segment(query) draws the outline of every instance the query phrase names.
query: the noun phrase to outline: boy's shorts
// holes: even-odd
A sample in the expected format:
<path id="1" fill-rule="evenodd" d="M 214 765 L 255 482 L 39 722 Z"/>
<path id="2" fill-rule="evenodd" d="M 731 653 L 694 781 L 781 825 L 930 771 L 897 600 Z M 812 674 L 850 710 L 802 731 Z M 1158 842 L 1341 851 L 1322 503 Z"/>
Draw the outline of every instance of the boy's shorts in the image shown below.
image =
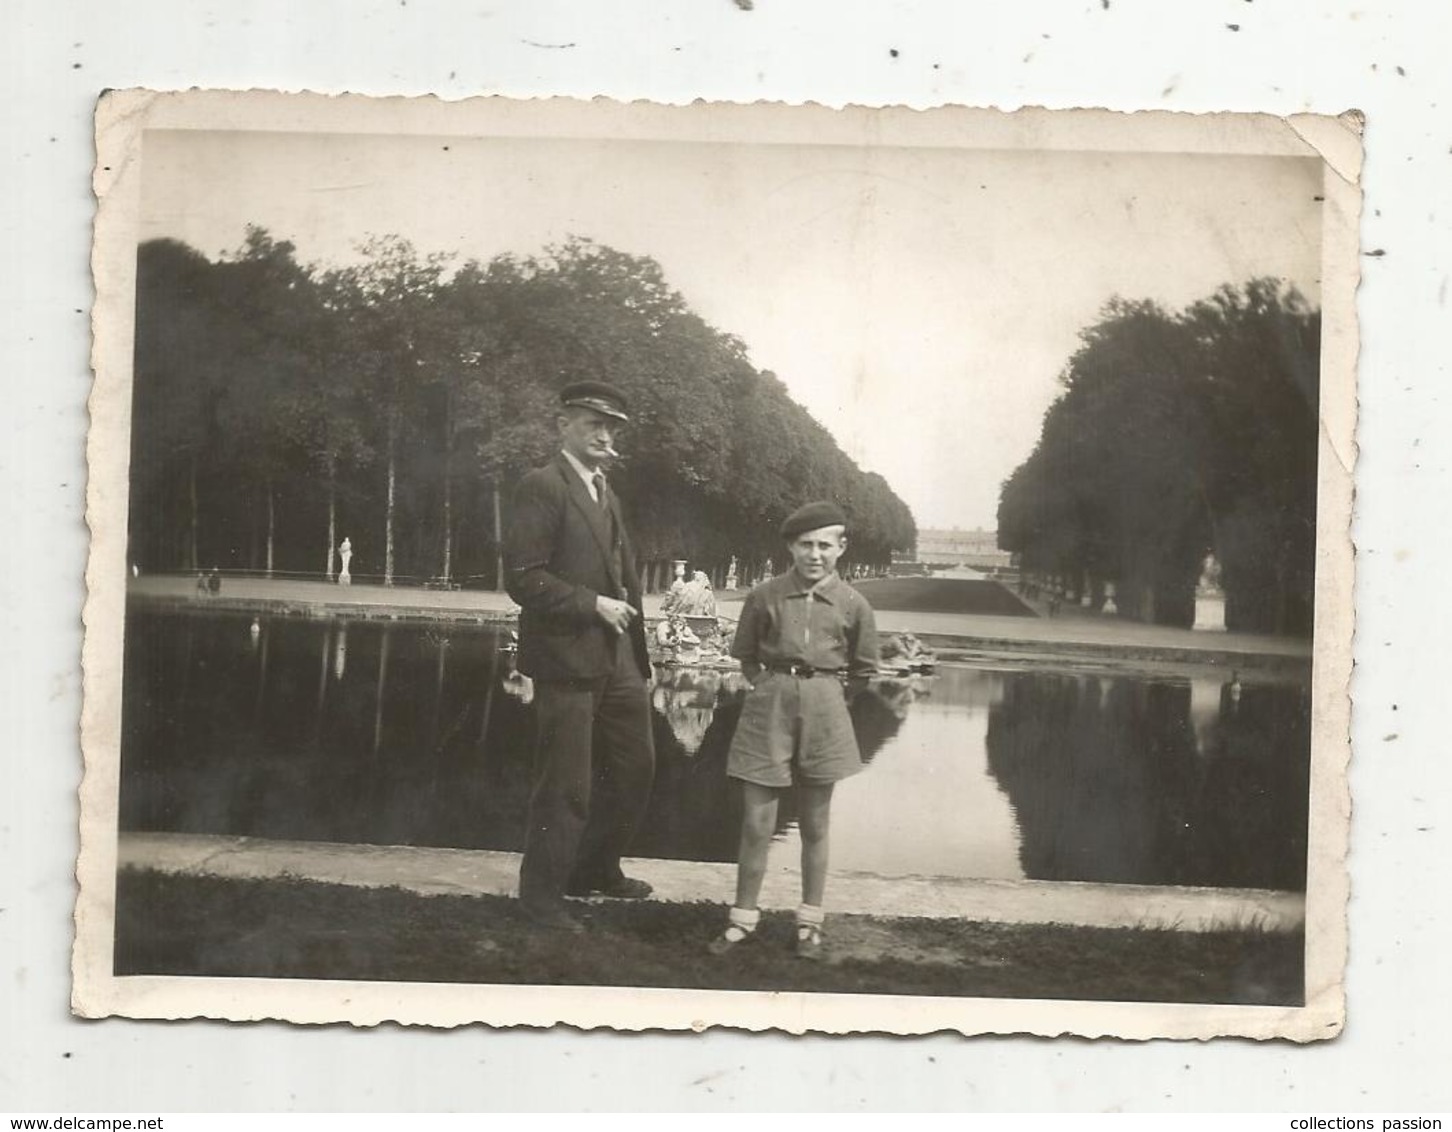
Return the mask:
<path id="1" fill-rule="evenodd" d="M 802 677 L 767 671 L 747 694 L 728 755 L 728 776 L 767 787 L 780 788 L 795 784 L 827 785 L 859 772 L 863 767 L 840 680 L 827 674 Z"/>

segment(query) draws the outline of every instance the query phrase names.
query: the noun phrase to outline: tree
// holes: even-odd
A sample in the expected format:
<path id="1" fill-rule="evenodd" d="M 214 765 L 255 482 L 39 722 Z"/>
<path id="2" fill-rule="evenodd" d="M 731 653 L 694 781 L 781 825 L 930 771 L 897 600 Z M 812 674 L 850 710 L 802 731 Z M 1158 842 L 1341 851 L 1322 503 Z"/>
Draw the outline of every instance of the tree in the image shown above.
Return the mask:
<path id="1" fill-rule="evenodd" d="M 253 497 L 260 493 L 266 510 L 265 573 L 271 577 L 276 561 L 276 504 L 279 483 L 291 479 L 292 462 L 308 429 L 308 404 L 302 393 L 316 383 L 312 371 L 317 361 L 308 348 L 309 331 L 317 324 L 320 306 L 311 274 L 296 262 L 292 243 L 275 241 L 264 229 L 250 225 L 243 246 L 213 268 L 216 362 L 223 386 L 219 407 L 221 449 L 212 458 L 229 472 L 229 480 Z"/>
<path id="2" fill-rule="evenodd" d="M 329 302 L 343 325 L 341 345 L 358 378 L 374 399 L 386 466 L 386 499 L 384 521 L 384 585 L 393 585 L 395 572 L 395 513 L 398 500 L 398 473 L 401 442 L 419 416 L 420 389 L 438 378 L 438 367 L 449 363 L 446 337 L 438 334 L 436 301 L 450 256 L 438 255 L 420 257 L 410 242 L 397 236 L 372 237 L 361 246 L 361 263 L 329 272 L 324 280 Z"/>
<path id="3" fill-rule="evenodd" d="M 1207 483 L 1217 532 L 1215 542 L 1227 595 L 1227 626 L 1285 633 L 1310 633 L 1313 615 L 1319 392 L 1320 315 L 1294 290 L 1262 278 L 1241 289 L 1225 288 L 1186 311 L 1186 322 L 1200 349 L 1196 362 L 1203 392 L 1201 406 L 1225 452 Z"/>
<path id="4" fill-rule="evenodd" d="M 157 242 L 140 249 L 133 538 L 151 562 L 197 566 L 200 542 L 224 549 L 251 540 L 267 572 L 286 563 L 316 569 L 318 535 L 326 531 L 324 575 L 330 577 L 341 523 L 382 521 L 383 578 L 485 576 L 502 586 L 501 538 L 511 484 L 554 451 L 559 390 L 570 381 L 593 377 L 619 386 L 630 400 L 633 420 L 612 475 L 621 488 L 647 580 L 665 584 L 671 558 L 685 557 L 722 579 L 733 555 L 754 578 L 781 555 L 775 530 L 788 512 L 809 498 L 836 498 L 851 517 L 853 561 L 884 562 L 916 539 L 911 513 L 884 480 L 859 468 L 774 376 L 754 369 L 740 340 L 709 325 L 669 286 L 657 262 L 576 238 L 530 257 L 502 256 L 454 270 L 448 256 L 426 255 L 395 235 L 363 243 L 357 263 L 327 269 L 299 265 L 293 246 L 254 226 L 238 250 L 214 264 L 179 243 Z M 206 540 L 198 536 L 200 495 L 208 498 Z"/>
<path id="5" fill-rule="evenodd" d="M 1047 411 L 1037 448 L 1003 485 L 999 509 L 999 545 L 1018 554 L 1025 570 L 1073 580 L 1076 590 L 1087 575 L 1097 591 L 1105 580 L 1118 584 L 1120 613 L 1143 620 L 1188 626 L 1194 619 L 1195 587 L 1205 556 L 1213 551 L 1222 561 L 1229 627 L 1278 632 L 1309 632 L 1314 533 L 1318 318 L 1297 293 L 1269 280 L 1255 280 L 1240 289 L 1227 287 L 1178 315 L 1150 303 L 1111 300 L 1098 323 L 1086 328 L 1063 376 L 1064 393 Z"/>
<path id="6" fill-rule="evenodd" d="M 460 330 L 457 404 L 454 420 L 456 435 L 472 446 L 474 477 L 487 486 L 494 589 L 503 590 L 502 536 L 504 487 L 548 452 L 553 435 L 549 422 L 551 400 L 529 330 L 529 305 L 522 294 L 526 282 L 517 261 L 502 257 L 485 268 L 474 262 L 467 263 L 453 279 L 447 297 Z"/>
<path id="7" fill-rule="evenodd" d="M 200 515 L 198 482 L 205 453 L 215 444 L 219 431 L 216 411 L 222 388 L 214 345 L 216 341 L 216 307 L 212 297 L 214 267 L 201 254 L 174 240 L 153 240 L 139 246 L 137 272 L 137 309 L 134 357 L 132 459 L 133 503 L 130 518 L 134 553 L 152 564 L 177 561 L 187 570 L 199 569 Z M 184 531 L 179 549 L 171 532 Z M 177 485 L 183 485 L 182 499 L 177 500 Z M 180 524 L 174 518 L 179 509 L 184 517 Z"/>

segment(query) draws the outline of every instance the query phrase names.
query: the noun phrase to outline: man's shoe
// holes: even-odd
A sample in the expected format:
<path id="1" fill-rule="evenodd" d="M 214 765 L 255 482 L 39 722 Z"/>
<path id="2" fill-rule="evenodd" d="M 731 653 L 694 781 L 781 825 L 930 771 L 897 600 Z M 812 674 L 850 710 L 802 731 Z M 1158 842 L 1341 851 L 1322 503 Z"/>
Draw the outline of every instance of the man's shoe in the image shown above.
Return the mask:
<path id="1" fill-rule="evenodd" d="M 618 899 L 644 899 L 651 896 L 653 889 L 649 883 L 642 880 L 621 875 L 596 886 L 595 891 L 605 896 Z"/>
<path id="2" fill-rule="evenodd" d="M 585 897 L 597 895 L 618 899 L 643 899 L 649 897 L 653 890 L 650 884 L 642 880 L 622 876 L 593 882 L 572 884 L 567 890 L 567 895 L 575 897 Z"/>
<path id="3" fill-rule="evenodd" d="M 534 927 L 554 931 L 577 934 L 585 931 L 585 925 L 568 911 L 562 904 L 521 902 L 519 907 L 522 917 Z"/>

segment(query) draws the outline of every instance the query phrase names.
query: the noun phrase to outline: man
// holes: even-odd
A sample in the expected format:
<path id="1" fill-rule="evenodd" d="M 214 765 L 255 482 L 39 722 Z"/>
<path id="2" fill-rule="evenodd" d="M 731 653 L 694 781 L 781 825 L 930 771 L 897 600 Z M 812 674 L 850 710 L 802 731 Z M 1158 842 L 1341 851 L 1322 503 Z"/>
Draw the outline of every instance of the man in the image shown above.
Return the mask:
<path id="1" fill-rule="evenodd" d="M 526 474 L 515 493 L 506 548 L 508 594 L 521 606 L 518 670 L 533 678 L 538 729 L 526 843 L 520 878 L 521 909 L 536 925 L 575 933 L 584 929 L 563 898 L 597 893 L 622 899 L 649 896 L 649 884 L 623 876 L 619 859 L 634 836 L 648 801 L 655 764 L 646 680 L 650 672 L 636 565 L 617 502 L 603 471 L 619 426 L 628 420 L 625 397 L 610 384 L 582 381 L 562 389 L 558 425 L 562 450 L 550 464 Z"/>

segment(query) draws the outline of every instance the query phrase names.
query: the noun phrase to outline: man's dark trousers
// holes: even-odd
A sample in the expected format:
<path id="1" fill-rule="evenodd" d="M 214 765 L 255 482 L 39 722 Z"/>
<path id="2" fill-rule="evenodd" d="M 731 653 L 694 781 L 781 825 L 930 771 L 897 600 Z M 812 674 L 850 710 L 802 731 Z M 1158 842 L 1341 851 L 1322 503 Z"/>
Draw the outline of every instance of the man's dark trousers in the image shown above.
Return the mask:
<path id="1" fill-rule="evenodd" d="M 535 704 L 538 729 L 526 843 L 520 878 L 520 897 L 525 903 L 541 906 L 557 903 L 568 889 L 585 890 L 621 878 L 620 857 L 633 839 L 647 807 L 655 765 L 647 690 L 628 636 L 616 638 L 614 671 L 599 678 L 568 681 L 536 680 Z"/>

